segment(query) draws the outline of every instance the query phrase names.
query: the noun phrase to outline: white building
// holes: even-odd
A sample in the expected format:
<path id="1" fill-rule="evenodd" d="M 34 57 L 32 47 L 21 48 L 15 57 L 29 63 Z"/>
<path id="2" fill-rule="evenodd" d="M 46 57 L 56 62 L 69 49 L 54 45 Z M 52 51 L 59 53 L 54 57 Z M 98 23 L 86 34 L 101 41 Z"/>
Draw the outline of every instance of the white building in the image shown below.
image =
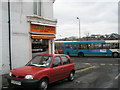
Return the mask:
<path id="1" fill-rule="evenodd" d="M 57 21 L 53 18 L 53 4 L 55 0 L 36 0 L 29 2 L 22 2 L 26 0 L 7 0 L 11 2 L 2 2 L 2 8 L 0 8 L 0 12 L 2 13 L 2 17 L 0 20 L 0 26 L 2 22 L 2 31 L 2 40 L 0 39 L 2 43 L 2 47 L 0 47 L 0 50 L 2 50 L 2 54 L 1 52 L 0 54 L 2 57 L 2 64 L 0 63 L 2 67 L 2 74 L 10 72 L 9 71 L 11 67 L 12 69 L 18 67 L 25 65 L 31 58 L 37 54 L 46 53 L 50 53 L 48 54 L 54 53 L 54 40 L 56 32 L 56 25 Z"/>

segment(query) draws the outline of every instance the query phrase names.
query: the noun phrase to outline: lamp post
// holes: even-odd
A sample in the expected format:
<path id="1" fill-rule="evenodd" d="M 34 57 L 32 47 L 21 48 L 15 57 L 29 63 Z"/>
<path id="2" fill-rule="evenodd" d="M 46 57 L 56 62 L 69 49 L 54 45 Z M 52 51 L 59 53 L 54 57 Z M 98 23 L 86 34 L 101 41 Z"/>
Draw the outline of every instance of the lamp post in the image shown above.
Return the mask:
<path id="1" fill-rule="evenodd" d="M 81 36 L 80 33 L 81 35 L 80 30 L 80 18 L 78 16 L 77 18 L 79 21 L 79 38 L 81 38 Z"/>

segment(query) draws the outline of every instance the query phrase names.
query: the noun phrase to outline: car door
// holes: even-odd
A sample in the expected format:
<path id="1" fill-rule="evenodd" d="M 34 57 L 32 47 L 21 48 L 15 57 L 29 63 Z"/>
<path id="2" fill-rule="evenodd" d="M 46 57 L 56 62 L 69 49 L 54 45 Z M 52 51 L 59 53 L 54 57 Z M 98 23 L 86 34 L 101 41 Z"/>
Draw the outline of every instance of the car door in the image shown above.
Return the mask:
<path id="1" fill-rule="evenodd" d="M 73 68 L 73 64 L 70 63 L 70 59 L 66 56 L 61 56 L 61 57 L 63 64 L 63 69 L 64 67 L 63 72 L 64 78 L 68 77 L 70 73 L 70 72 Z"/>
<path id="2" fill-rule="evenodd" d="M 63 68 L 61 60 L 59 56 L 55 56 L 57 57 L 54 57 L 52 64 L 51 73 L 50 71 L 51 75 L 51 81 L 54 82 L 58 80 L 63 79 L 62 74 L 63 76 Z"/>

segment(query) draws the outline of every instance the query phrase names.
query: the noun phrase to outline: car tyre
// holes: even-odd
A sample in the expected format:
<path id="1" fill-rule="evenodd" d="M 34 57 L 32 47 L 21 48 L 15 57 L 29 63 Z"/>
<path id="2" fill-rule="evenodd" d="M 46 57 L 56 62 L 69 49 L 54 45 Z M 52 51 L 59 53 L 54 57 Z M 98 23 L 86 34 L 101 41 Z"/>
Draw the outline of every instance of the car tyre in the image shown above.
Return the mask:
<path id="1" fill-rule="evenodd" d="M 73 81 L 74 79 L 74 72 L 72 71 L 69 75 L 68 79 L 69 81 Z"/>
<path id="2" fill-rule="evenodd" d="M 48 80 L 46 79 L 42 79 L 41 81 L 40 79 L 39 90 L 46 90 L 48 87 Z"/>

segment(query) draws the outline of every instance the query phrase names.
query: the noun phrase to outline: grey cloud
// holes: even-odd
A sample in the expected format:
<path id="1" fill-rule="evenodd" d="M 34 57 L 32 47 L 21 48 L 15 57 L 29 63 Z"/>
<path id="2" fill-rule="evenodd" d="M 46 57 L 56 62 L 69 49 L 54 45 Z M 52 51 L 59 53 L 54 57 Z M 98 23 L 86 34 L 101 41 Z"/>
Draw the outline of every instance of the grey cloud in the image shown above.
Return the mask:
<path id="1" fill-rule="evenodd" d="M 64 2 L 57 3 L 57 0 L 54 6 L 55 8 L 55 16 L 58 20 L 58 25 L 57 29 L 59 33 L 60 34 L 61 34 L 65 37 L 66 35 L 70 36 L 71 34 L 69 33 L 75 31 L 74 36 L 76 35 L 77 37 L 78 29 L 78 20 L 75 18 L 78 16 L 80 17 L 81 23 L 81 27 L 82 35 L 83 35 L 85 30 L 88 31 L 90 31 L 92 33 L 97 33 L 96 30 L 97 28 L 98 33 L 102 33 L 101 34 L 105 33 L 116 32 L 118 31 L 117 27 L 118 17 L 118 13 L 117 8 L 118 10 L 117 2 L 71 2 L 73 3 L 69 2 L 68 3 Z M 75 1 L 77 0 L 73 0 Z M 59 31 L 60 30 L 62 31 Z M 69 34 L 66 34 L 67 33 Z"/>

